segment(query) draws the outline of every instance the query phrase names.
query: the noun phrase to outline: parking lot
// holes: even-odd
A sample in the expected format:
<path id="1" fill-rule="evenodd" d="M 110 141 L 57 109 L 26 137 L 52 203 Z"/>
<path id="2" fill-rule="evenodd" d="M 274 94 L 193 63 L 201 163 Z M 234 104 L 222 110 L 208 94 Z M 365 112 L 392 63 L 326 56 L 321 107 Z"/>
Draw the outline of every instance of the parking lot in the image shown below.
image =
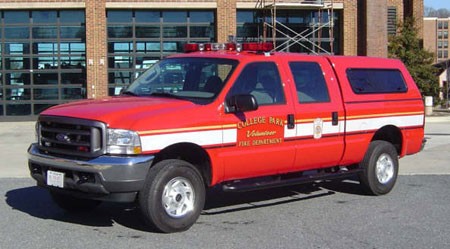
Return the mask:
<path id="1" fill-rule="evenodd" d="M 2 139 L 0 143 L 0 191 L 4 199 L 0 204 L 0 232 L 2 236 L 0 248 L 210 248 L 383 248 L 449 248 L 450 214 L 450 152 L 450 118 L 446 116 L 428 117 L 426 128 L 427 145 L 421 153 L 400 160 L 401 175 L 394 190 L 386 196 L 375 197 L 366 195 L 360 190 L 358 182 L 354 179 L 342 181 L 327 181 L 304 185 L 238 194 L 224 193 L 216 189 L 209 191 L 205 209 L 196 224 L 186 232 L 167 235 L 148 231 L 142 222 L 139 210 L 133 205 L 105 203 L 91 213 L 74 215 L 66 213 L 53 204 L 47 192 L 35 186 L 34 181 L 29 178 L 26 165 L 26 148 L 34 139 L 33 123 L 1 123 L 0 133 Z"/>

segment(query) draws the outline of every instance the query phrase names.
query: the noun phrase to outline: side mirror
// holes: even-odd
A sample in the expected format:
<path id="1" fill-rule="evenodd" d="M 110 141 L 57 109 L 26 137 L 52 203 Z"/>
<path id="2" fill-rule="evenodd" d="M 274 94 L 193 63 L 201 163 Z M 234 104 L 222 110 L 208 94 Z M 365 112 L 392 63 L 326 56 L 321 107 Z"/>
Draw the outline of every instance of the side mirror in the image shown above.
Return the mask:
<path id="1" fill-rule="evenodd" d="M 238 95 L 235 95 L 228 98 L 226 102 L 226 112 L 229 113 L 233 113 L 251 111 L 256 110 L 258 109 L 258 105 L 256 100 L 254 96 L 250 94 L 242 94 Z"/>

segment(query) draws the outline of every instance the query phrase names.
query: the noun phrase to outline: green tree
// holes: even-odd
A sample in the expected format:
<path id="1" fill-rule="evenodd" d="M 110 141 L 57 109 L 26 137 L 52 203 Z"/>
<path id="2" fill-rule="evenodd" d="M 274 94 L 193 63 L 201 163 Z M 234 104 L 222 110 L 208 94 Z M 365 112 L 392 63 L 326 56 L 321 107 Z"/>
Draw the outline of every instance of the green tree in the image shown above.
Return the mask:
<path id="1" fill-rule="evenodd" d="M 413 18 L 409 18 L 399 25 L 398 34 L 394 36 L 389 37 L 388 52 L 389 57 L 400 59 L 404 63 L 424 96 L 433 96 L 436 101 L 439 94 L 439 85 L 437 73 L 437 69 L 432 65 L 434 61 L 434 54 L 428 51 L 423 48 L 421 39 L 418 36 L 418 31 L 415 25 L 415 22 Z"/>

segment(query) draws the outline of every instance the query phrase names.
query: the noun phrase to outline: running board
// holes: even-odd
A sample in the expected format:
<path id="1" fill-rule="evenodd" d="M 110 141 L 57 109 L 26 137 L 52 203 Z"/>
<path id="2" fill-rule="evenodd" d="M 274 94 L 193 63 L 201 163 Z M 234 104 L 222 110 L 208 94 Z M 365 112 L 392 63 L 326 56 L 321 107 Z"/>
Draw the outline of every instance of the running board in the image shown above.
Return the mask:
<path id="1" fill-rule="evenodd" d="M 363 171 L 357 168 L 343 171 L 331 172 L 320 172 L 310 175 L 311 171 L 303 172 L 303 174 L 295 174 L 281 175 L 270 177 L 253 178 L 249 179 L 237 180 L 226 182 L 222 185 L 223 192 L 241 192 L 264 189 L 287 186 L 296 185 L 313 182 L 320 180 L 326 180 L 343 178 L 354 175 Z"/>

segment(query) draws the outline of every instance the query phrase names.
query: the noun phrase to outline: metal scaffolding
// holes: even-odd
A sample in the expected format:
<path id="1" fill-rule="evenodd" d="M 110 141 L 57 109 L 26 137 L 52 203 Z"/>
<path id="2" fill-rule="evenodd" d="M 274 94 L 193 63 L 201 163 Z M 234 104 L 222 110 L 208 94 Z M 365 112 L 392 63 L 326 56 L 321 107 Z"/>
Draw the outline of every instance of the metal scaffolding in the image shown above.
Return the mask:
<path id="1" fill-rule="evenodd" d="M 333 0 L 329 1 L 319 0 L 300 0 L 296 2 L 282 2 L 275 0 L 257 0 L 256 9 L 262 10 L 263 26 L 262 36 L 265 43 L 268 38 L 267 34 L 270 32 L 275 51 L 286 49 L 295 44 L 297 44 L 305 49 L 308 53 L 319 54 L 334 54 L 334 17 Z M 309 24 L 307 29 L 300 30 L 295 30 L 277 20 L 277 10 L 282 10 L 285 9 L 301 9 L 316 10 L 318 14 L 317 21 L 314 17 Z M 328 29 L 328 38 L 323 38 L 323 29 L 327 27 Z M 321 42 L 329 42 L 329 49 L 324 49 Z M 283 41 L 277 45 L 277 40 Z M 267 16 L 270 16 L 269 21 L 267 21 Z M 280 36 L 276 37 L 278 33 Z M 325 12 L 328 14 L 325 16 Z"/>

